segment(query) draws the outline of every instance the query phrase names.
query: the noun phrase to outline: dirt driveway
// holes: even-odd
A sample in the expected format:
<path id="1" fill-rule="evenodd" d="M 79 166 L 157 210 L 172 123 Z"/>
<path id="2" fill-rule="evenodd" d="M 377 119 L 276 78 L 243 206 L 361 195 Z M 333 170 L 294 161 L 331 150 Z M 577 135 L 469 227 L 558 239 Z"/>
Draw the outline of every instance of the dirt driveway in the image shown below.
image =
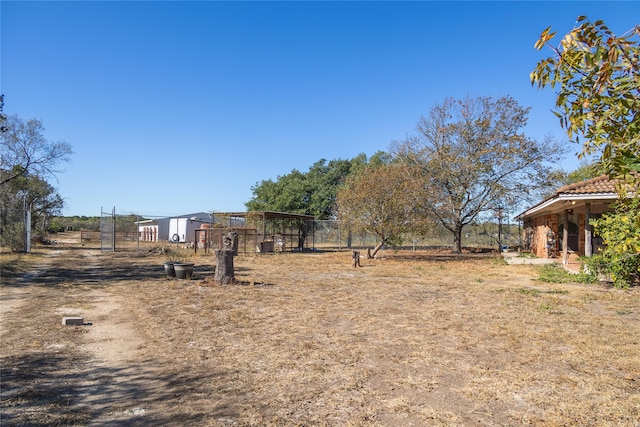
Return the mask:
<path id="1" fill-rule="evenodd" d="M 40 250 L 23 260 L 4 256 L 1 294 L 2 390 L 1 425 L 73 425 L 104 426 L 137 425 L 215 426 L 238 425 L 416 426 L 565 425 L 640 426 L 640 293 L 591 285 L 539 283 L 535 266 L 506 265 L 490 255 L 407 252 L 387 252 L 384 259 L 363 261 L 363 268 L 350 268 L 350 253 L 280 254 L 236 257 L 236 277 L 251 285 L 217 286 L 211 282 L 214 259 L 199 254 L 193 280 L 166 279 L 161 265 L 167 256 L 143 249 L 104 254 L 94 249 L 69 246 Z M 84 326 L 62 326 L 64 316 L 83 316 Z M 13 262 L 34 265 L 23 270 L 10 267 Z"/>

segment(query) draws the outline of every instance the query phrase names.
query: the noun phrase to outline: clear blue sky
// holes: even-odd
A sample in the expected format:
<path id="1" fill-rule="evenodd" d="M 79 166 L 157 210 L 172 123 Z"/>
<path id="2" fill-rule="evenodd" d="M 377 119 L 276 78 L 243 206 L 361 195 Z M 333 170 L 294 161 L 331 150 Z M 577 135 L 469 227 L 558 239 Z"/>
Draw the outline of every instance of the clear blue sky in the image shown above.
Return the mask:
<path id="1" fill-rule="evenodd" d="M 345 159 L 389 149 L 390 143 L 413 133 L 418 119 L 446 97 L 509 95 L 531 110 L 526 133 L 537 140 L 549 135 L 566 142 L 566 137 L 552 113 L 555 97 L 551 90 L 532 89 L 528 76 L 539 59 L 551 52 L 537 52 L 532 46 L 543 29 L 550 25 L 562 35 L 572 28 L 578 15 L 604 20 L 618 34 L 630 29 L 640 18 L 639 2 L 429 2 L 136 2 L 41 2 L 1 1 L 1 90 L 5 95 L 5 113 L 43 120 L 48 140 L 66 140 L 76 151 L 65 171 L 52 181 L 66 201 L 65 215 L 100 215 L 100 208 L 144 215 L 171 215 L 203 211 L 243 211 L 256 183 L 298 170 L 305 172 L 317 159 Z M 569 171 L 578 166 L 573 145 L 562 167 Z"/>

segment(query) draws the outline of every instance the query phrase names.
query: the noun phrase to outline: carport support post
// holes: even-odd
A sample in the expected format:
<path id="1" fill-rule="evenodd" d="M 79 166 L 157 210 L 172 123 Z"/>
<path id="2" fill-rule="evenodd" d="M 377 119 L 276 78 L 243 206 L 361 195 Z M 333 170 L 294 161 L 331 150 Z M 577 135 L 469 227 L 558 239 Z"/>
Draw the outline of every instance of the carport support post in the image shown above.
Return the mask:
<path id="1" fill-rule="evenodd" d="M 585 216 L 584 220 L 585 224 L 584 223 L 585 231 L 585 240 L 584 244 L 585 248 L 585 256 L 589 257 L 593 255 L 592 242 L 592 227 L 590 223 L 590 217 L 591 213 L 590 208 L 590 203 L 587 202 L 585 205 Z"/>
<path id="2" fill-rule="evenodd" d="M 562 247 L 562 254 L 563 264 L 568 264 L 568 240 L 569 214 L 569 210 L 564 210 L 563 219 L 563 224 Z"/>

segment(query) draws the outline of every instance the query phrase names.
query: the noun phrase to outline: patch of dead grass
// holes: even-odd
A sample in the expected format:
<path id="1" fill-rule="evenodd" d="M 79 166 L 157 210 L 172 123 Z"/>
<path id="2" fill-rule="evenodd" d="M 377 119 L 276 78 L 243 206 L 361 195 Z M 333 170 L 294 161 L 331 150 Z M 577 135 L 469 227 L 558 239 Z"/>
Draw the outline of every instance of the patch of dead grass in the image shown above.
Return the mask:
<path id="1" fill-rule="evenodd" d="M 237 280 L 264 283 L 272 286 L 217 286 L 199 279 L 188 281 L 168 280 L 160 274 L 154 278 L 115 277 L 99 286 L 126 301 L 126 313 L 144 339 L 144 355 L 139 370 L 162 366 L 165 371 L 193 378 L 191 388 L 180 384 L 182 392 L 165 398 L 162 407 L 169 417 L 187 413 L 201 425 L 376 425 L 385 426 L 426 425 L 636 425 L 639 415 L 640 355 L 637 350 L 640 333 L 640 306 L 638 290 L 623 291 L 590 285 L 538 283 L 533 266 L 505 266 L 486 254 L 466 254 L 460 257 L 439 253 L 386 253 L 383 260 L 362 260 L 362 268 L 350 268 L 350 252 L 301 254 L 245 255 L 235 258 Z M 73 279 L 56 288 L 35 288 L 43 298 L 24 302 L 43 327 L 10 339 L 10 355 L 39 351 L 57 341 L 82 353 L 82 338 L 50 325 L 59 306 L 82 309 L 93 303 L 85 298 L 93 284 Z M 130 258 L 119 256 L 99 257 L 104 269 L 114 268 L 133 261 L 161 267 L 162 257 L 152 256 Z M 195 265 L 215 264 L 210 258 L 198 254 Z M 17 331 L 20 324 L 3 321 L 3 329 Z"/>

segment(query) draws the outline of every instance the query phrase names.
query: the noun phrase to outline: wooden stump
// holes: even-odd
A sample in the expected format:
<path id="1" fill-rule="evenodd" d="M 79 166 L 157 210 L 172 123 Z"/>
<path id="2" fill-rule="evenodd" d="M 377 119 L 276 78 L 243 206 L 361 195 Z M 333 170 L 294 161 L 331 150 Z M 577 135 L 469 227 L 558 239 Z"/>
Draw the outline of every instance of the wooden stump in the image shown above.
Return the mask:
<path id="1" fill-rule="evenodd" d="M 216 269 L 214 279 L 215 282 L 221 284 L 231 284 L 236 282 L 234 275 L 234 267 L 233 263 L 234 251 L 232 250 L 215 250 L 216 262 Z"/>
<path id="2" fill-rule="evenodd" d="M 360 260 L 360 252 L 358 251 L 352 251 L 352 264 L 353 268 L 360 267 L 361 267 Z"/>

